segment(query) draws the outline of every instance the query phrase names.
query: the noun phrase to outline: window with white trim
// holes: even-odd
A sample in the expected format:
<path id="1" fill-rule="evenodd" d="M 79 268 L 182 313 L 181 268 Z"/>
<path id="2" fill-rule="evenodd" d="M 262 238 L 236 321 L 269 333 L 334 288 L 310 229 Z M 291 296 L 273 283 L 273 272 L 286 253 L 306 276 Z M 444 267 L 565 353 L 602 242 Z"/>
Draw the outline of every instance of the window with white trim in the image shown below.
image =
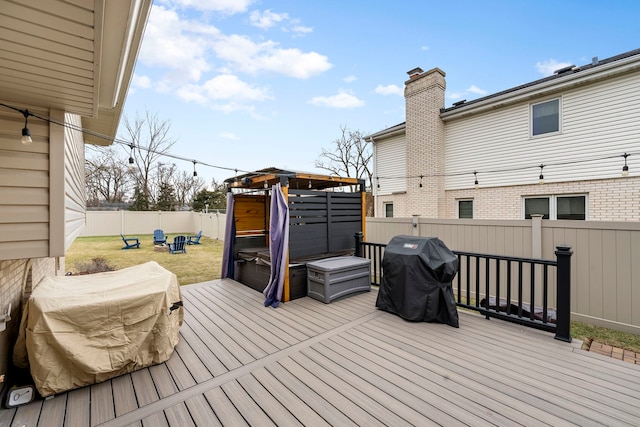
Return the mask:
<path id="1" fill-rule="evenodd" d="M 461 199 L 457 200 L 457 204 L 458 216 L 459 219 L 473 219 L 473 199 Z"/>
<path id="2" fill-rule="evenodd" d="M 548 196 L 525 197 L 523 201 L 523 211 L 525 219 L 530 219 L 532 214 L 543 214 L 543 219 L 562 220 L 586 220 L 588 211 L 587 206 L 587 195 L 552 195 Z"/>
<path id="3" fill-rule="evenodd" d="M 561 107 L 560 98 L 549 100 L 531 105 L 531 136 L 537 136 L 560 131 L 561 118 L 560 109 Z"/>
<path id="4" fill-rule="evenodd" d="M 384 207 L 385 217 L 393 217 L 393 204 L 392 202 L 388 202 L 383 204 Z"/>

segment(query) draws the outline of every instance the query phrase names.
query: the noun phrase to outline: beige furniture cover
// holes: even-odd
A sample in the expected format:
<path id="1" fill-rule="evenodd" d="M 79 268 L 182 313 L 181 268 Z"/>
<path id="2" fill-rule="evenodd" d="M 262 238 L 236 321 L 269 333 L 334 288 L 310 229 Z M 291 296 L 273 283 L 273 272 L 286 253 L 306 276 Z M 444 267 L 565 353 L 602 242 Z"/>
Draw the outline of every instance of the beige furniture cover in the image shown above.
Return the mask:
<path id="1" fill-rule="evenodd" d="M 167 361 L 178 341 L 184 314 L 181 302 L 181 293 L 176 276 L 155 262 L 148 263 L 116 271 L 88 275 L 47 277 L 34 289 L 23 314 L 18 340 L 14 350 L 14 362 L 18 367 L 29 368 L 37 389 L 43 397 L 83 386 L 100 382 L 145 367 Z"/>

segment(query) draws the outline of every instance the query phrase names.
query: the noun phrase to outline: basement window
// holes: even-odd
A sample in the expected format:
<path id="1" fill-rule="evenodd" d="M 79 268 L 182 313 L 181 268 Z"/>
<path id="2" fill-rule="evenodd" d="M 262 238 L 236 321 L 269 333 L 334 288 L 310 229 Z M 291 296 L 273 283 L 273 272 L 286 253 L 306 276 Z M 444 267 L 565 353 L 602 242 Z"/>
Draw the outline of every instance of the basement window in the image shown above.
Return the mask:
<path id="1" fill-rule="evenodd" d="M 472 199 L 470 200 L 458 200 L 458 218 L 461 219 L 473 219 L 473 201 Z"/>

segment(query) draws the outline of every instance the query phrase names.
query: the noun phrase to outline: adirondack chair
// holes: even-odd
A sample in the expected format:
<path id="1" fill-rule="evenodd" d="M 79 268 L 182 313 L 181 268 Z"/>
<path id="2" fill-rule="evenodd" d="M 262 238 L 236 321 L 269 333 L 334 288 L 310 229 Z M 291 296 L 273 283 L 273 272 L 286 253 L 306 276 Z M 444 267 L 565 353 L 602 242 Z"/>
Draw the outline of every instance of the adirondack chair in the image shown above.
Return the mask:
<path id="1" fill-rule="evenodd" d="M 138 248 L 140 247 L 140 243 L 138 238 L 126 238 L 122 233 L 121 235 L 122 239 L 125 245 L 125 246 L 120 249 L 123 249 Z"/>
<path id="2" fill-rule="evenodd" d="M 200 242 L 199 241 L 202 235 L 202 230 L 201 230 L 194 236 L 188 236 L 187 240 L 187 244 L 190 245 L 200 244 Z"/>
<path id="3" fill-rule="evenodd" d="M 167 238 L 164 233 L 162 229 L 156 229 L 153 234 L 154 236 L 154 245 L 162 244 L 166 244 Z"/>
<path id="4" fill-rule="evenodd" d="M 174 237 L 173 243 L 169 243 L 169 249 L 171 253 L 171 254 L 182 253 L 186 253 L 186 237 L 181 235 Z"/>

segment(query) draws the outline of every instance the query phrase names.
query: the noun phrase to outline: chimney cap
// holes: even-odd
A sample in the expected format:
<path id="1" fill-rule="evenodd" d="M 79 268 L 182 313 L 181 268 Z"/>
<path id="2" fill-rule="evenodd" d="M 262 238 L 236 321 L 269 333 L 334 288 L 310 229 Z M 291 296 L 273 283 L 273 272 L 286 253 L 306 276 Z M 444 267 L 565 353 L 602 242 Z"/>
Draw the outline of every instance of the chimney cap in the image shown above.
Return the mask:
<path id="1" fill-rule="evenodd" d="M 417 67 L 407 72 L 407 74 L 411 77 L 415 75 L 418 75 L 423 73 L 424 71 L 419 67 Z"/>

